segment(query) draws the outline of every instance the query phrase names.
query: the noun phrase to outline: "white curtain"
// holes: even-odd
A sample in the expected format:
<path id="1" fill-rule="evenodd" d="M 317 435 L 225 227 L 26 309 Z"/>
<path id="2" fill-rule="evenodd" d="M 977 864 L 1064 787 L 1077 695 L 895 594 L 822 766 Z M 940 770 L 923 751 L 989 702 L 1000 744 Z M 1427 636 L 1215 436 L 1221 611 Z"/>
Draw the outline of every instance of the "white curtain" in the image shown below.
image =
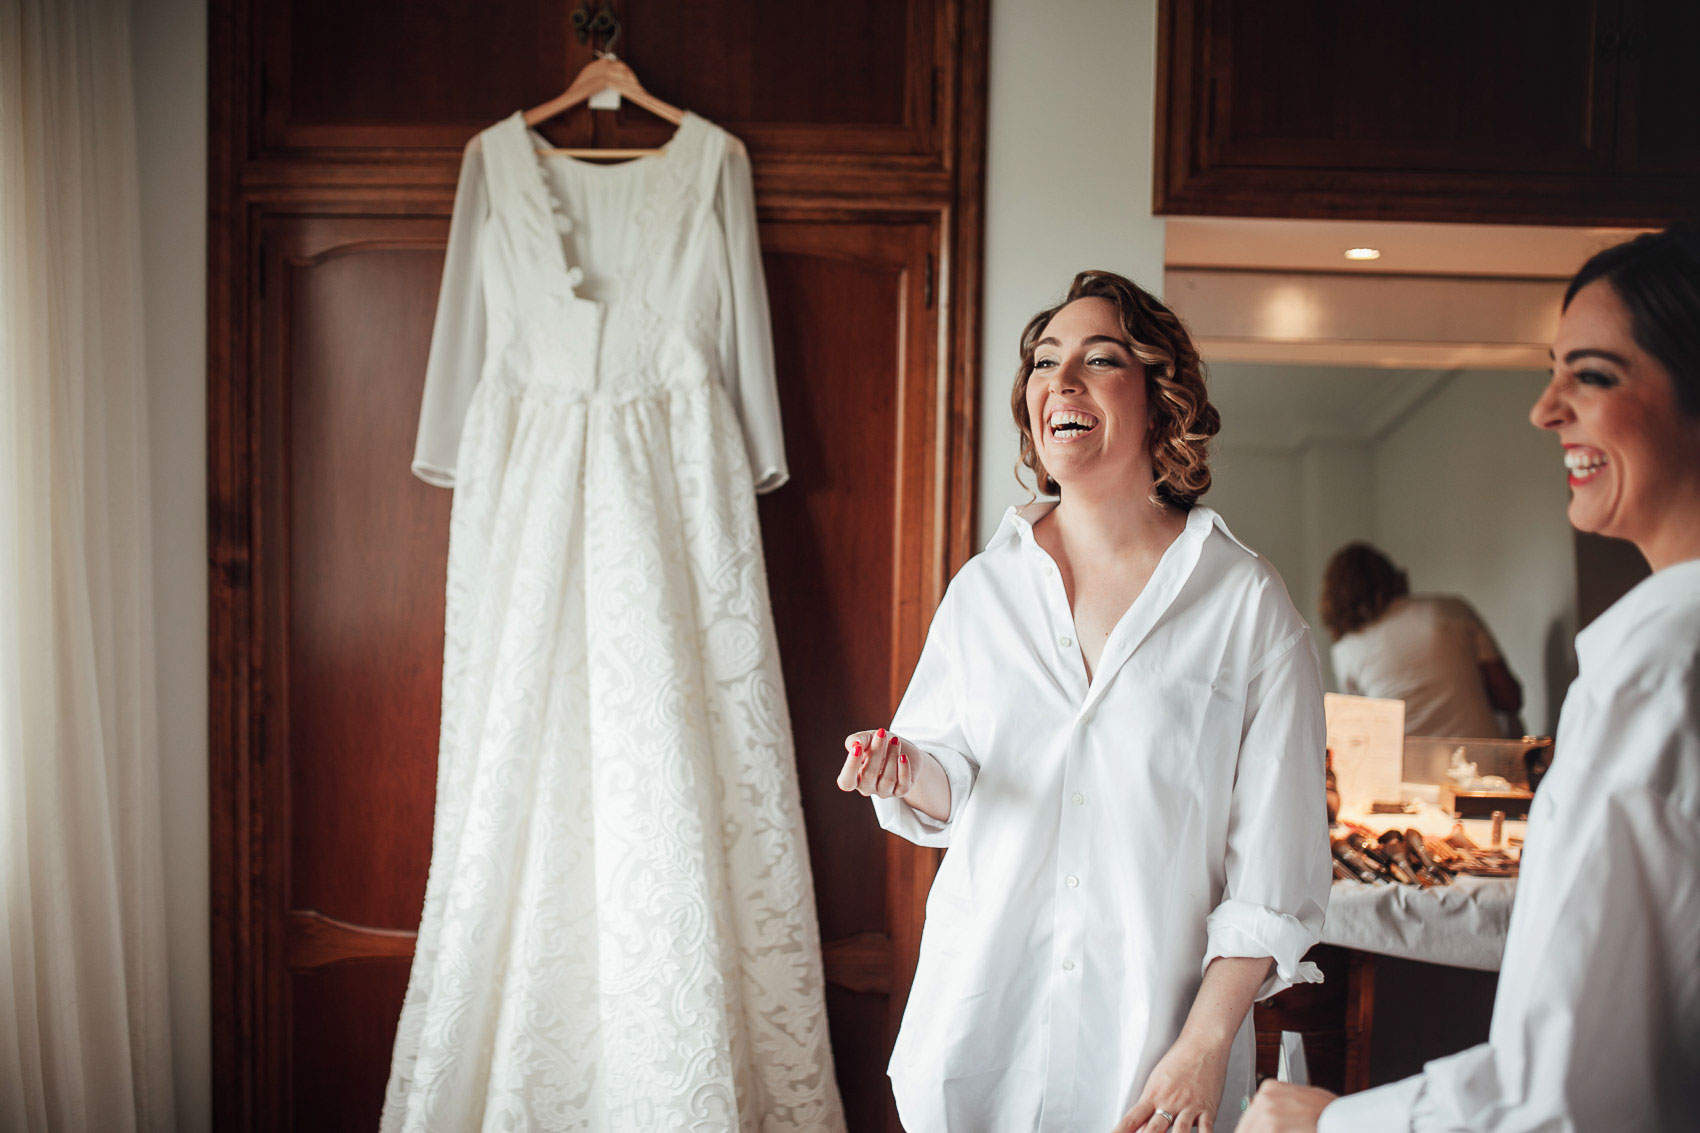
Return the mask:
<path id="1" fill-rule="evenodd" d="M 173 1126 L 156 726 L 136 175 L 127 0 L 0 0 L 0 1131 L 167 1130 Z"/>

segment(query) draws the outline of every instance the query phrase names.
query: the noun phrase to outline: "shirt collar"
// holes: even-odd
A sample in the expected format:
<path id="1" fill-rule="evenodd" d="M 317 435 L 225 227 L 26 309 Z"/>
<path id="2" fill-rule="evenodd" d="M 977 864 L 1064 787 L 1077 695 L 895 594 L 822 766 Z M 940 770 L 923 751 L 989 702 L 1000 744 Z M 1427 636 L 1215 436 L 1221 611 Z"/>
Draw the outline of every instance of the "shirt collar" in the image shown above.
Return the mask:
<path id="1" fill-rule="evenodd" d="M 1037 499 L 1026 504 L 1007 508 L 998 527 L 984 547 L 989 551 L 1011 542 L 1033 540 L 1032 525 L 1055 507 L 1057 501 L 1050 499 Z M 1202 540 L 1213 527 L 1220 530 L 1226 537 L 1248 554 L 1255 558 L 1257 554 L 1235 537 L 1220 515 L 1207 506 L 1197 505 L 1189 512 L 1181 538 Z"/>
<path id="2" fill-rule="evenodd" d="M 1662 609 L 1693 603 L 1700 592 L 1700 558 L 1674 564 L 1652 574 L 1640 582 L 1580 632 L 1575 639 L 1579 659 L 1612 657 L 1625 643 L 1625 638 L 1646 626 L 1646 615 Z"/>

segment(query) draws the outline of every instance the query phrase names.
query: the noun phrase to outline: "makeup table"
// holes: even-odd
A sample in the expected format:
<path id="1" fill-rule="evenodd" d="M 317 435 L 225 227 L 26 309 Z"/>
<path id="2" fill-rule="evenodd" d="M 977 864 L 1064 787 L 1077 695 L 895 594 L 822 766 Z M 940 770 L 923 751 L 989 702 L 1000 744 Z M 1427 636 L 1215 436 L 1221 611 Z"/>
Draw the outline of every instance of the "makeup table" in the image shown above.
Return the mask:
<path id="1" fill-rule="evenodd" d="M 1484 1038 L 1516 888 L 1516 878 L 1457 876 L 1448 885 L 1425 889 L 1406 885 L 1335 881 L 1319 944 L 1306 956 L 1324 971 L 1323 985 L 1298 985 L 1256 1006 L 1259 1073 L 1274 1075 L 1283 1032 L 1297 1033 L 1306 1063 L 1308 1080 L 1337 1092 L 1353 1092 L 1420 1067 L 1423 1055 L 1438 1056 Z M 1422 814 L 1344 814 L 1345 818 L 1372 831 L 1417 828 L 1426 836 L 1445 837 L 1456 820 L 1432 809 Z M 1491 841 L 1491 822 L 1484 819 L 1463 821 L 1465 835 L 1482 847 Z M 1503 838 L 1521 840 L 1527 823 L 1509 820 L 1503 824 Z"/>

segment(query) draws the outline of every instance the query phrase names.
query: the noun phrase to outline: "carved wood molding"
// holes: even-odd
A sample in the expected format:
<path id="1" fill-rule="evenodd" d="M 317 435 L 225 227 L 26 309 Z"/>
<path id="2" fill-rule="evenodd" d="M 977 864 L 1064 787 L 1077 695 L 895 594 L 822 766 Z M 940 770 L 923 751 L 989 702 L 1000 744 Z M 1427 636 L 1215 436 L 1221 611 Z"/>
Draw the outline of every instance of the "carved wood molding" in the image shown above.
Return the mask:
<path id="1" fill-rule="evenodd" d="M 412 957 L 417 935 L 410 931 L 380 929 L 353 924 L 329 917 L 315 910 L 291 910 L 287 916 L 284 950 L 285 963 L 292 970 L 312 969 L 352 960 Z"/>

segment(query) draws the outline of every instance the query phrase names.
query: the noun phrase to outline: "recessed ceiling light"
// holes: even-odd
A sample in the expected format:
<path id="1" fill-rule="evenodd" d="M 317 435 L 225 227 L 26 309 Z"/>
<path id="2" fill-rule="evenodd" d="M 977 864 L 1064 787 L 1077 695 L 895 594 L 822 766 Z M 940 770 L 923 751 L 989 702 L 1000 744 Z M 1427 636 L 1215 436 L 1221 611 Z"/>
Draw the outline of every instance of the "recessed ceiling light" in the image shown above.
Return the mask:
<path id="1" fill-rule="evenodd" d="M 1367 261 L 1379 259 L 1381 255 L 1380 249 L 1365 247 L 1348 248 L 1344 254 L 1347 259 L 1352 260 Z"/>

